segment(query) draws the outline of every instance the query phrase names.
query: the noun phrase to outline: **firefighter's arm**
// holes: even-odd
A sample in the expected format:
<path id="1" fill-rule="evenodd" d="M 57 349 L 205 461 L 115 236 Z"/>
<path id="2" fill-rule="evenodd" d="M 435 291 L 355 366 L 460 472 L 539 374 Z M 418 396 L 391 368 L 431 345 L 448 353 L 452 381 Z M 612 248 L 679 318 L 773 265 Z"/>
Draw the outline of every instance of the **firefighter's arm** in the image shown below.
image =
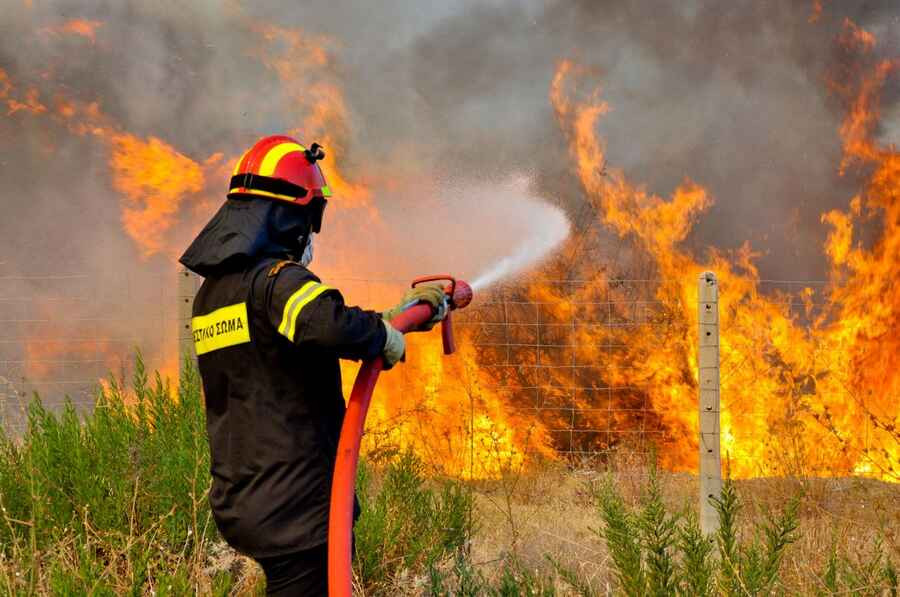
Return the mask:
<path id="1" fill-rule="evenodd" d="M 303 268 L 290 268 L 278 276 L 270 303 L 270 318 L 279 333 L 298 346 L 314 346 L 336 353 L 340 358 L 370 360 L 382 353 L 386 342 L 386 330 L 378 313 L 346 305 L 339 291 L 322 283 Z"/>
<path id="2" fill-rule="evenodd" d="M 356 307 L 349 307 L 345 305 L 342 297 L 338 291 L 331 289 L 309 304 L 310 309 L 303 309 L 297 316 L 296 329 L 293 343 L 300 345 L 314 345 L 334 352 L 342 358 L 368 360 L 381 354 L 386 342 L 386 331 L 379 314 Z"/>

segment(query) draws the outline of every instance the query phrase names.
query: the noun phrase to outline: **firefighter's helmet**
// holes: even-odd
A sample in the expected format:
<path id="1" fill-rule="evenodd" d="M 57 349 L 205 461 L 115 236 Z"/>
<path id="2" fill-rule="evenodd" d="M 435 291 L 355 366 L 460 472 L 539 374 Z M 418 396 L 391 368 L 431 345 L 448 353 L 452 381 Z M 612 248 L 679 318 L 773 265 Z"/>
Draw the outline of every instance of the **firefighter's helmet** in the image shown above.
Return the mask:
<path id="1" fill-rule="evenodd" d="M 307 208 L 310 213 L 313 232 L 318 232 L 327 197 L 332 195 L 317 161 L 322 159 L 325 155 L 321 147 L 315 142 L 308 149 L 291 137 L 277 135 L 261 138 L 237 162 L 230 182 L 228 196 L 250 195 L 278 201 L 284 201 Z"/>

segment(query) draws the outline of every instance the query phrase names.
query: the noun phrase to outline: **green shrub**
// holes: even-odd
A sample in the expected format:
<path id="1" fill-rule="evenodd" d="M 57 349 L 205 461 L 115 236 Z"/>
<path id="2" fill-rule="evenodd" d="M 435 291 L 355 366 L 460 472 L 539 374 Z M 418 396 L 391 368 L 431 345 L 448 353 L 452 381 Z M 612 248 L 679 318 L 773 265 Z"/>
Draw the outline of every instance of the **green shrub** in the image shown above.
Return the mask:
<path id="1" fill-rule="evenodd" d="M 421 574 L 436 563 L 465 548 L 472 534 L 472 494 L 457 481 L 445 481 L 435 488 L 425 480 L 423 463 L 411 454 L 407 452 L 386 465 L 379 489 L 376 493 L 370 469 L 361 467 L 358 485 L 361 513 L 355 528 L 356 555 L 355 564 L 359 578 L 368 592 L 386 589 L 394 584 L 399 574 Z"/>
<path id="2" fill-rule="evenodd" d="M 729 595 L 769 595 L 777 583 L 781 563 L 785 549 L 797 539 L 799 499 L 792 499 L 781 513 L 768 515 L 751 540 L 741 543 L 738 538 L 736 522 L 740 508 L 740 503 L 733 483 L 729 478 L 724 484 L 721 497 L 712 499 L 719 515 L 720 527 L 717 537 L 721 567 L 719 588 L 722 593 Z"/>
<path id="3" fill-rule="evenodd" d="M 702 532 L 696 515 L 692 510 L 688 510 L 685 516 L 684 523 L 678 530 L 678 543 L 676 549 L 681 555 L 681 565 L 680 569 L 681 583 L 677 594 L 687 597 L 691 596 L 704 597 L 713 594 L 714 566 L 712 555 L 714 544 L 706 538 Z"/>
<path id="4" fill-rule="evenodd" d="M 28 426 L 22 437 L 14 439 L 0 433 L 0 595 L 107 595 L 258 594 L 264 588 L 258 572 L 243 559 L 227 569 L 209 565 L 223 550 L 208 507 L 209 461 L 202 394 L 196 369 L 188 362 L 175 395 L 158 374 L 149 377 L 138 354 L 131 380 L 113 379 L 99 391 L 95 410 L 81 417 L 68 401 L 58 414 L 48 411 L 37 396 L 29 408 Z M 460 481 L 427 479 L 422 462 L 405 453 L 376 471 L 362 463 L 358 484 L 362 513 L 356 527 L 356 575 L 367 595 L 424 594 L 443 596 L 548 596 L 560 589 L 586 597 L 606 593 L 549 557 L 540 570 L 507 554 L 487 563 L 473 562 L 469 548 L 476 533 L 472 492 Z M 609 477 L 598 490 L 599 535 L 606 542 L 616 593 L 628 595 L 768 595 L 788 592 L 779 575 L 784 556 L 798 533 L 798 503 L 795 499 L 748 530 L 735 484 L 728 480 L 716 505 L 720 528 L 713 538 L 703 536 L 692 508 L 676 511 L 666 507 L 657 470 L 653 467 L 636 507 L 629 506 Z M 884 528 L 884 541 L 834 544 L 810 592 L 822 595 L 897 595 L 899 591 L 893 528 Z"/>
<path id="5" fill-rule="evenodd" d="M 58 415 L 46 409 L 37 395 L 29 406 L 27 430 L 17 441 L 0 434 L 0 505 L 4 516 L 0 524 L 0 555 L 14 562 L 13 568 L 3 568 L 9 593 L 44 590 L 57 594 L 138 592 L 153 585 L 155 592 L 180 591 L 195 579 L 191 572 L 202 565 L 206 543 L 218 539 L 206 498 L 210 480 L 203 404 L 197 372 L 191 365 L 186 366 L 176 396 L 157 373 L 151 384 L 139 353 L 130 386 L 115 378 L 99 389 L 94 411 L 82 418 L 68 399 Z"/>
<path id="6" fill-rule="evenodd" d="M 599 498 L 599 505 L 603 526 L 600 533 L 606 543 L 613 561 L 613 570 L 621 592 L 630 597 L 637 597 L 647 594 L 647 581 L 644 567 L 642 546 L 640 545 L 638 531 L 638 514 L 629 510 L 622 497 L 611 482 L 606 482 L 602 487 Z"/>
<path id="7" fill-rule="evenodd" d="M 498 570 L 497 578 L 492 581 L 472 564 L 467 554 L 458 551 L 450 569 L 444 572 L 431 568 L 427 594 L 436 597 L 550 597 L 556 594 L 554 579 L 538 574 L 529 570 L 514 558 L 504 558 Z"/>
<path id="8" fill-rule="evenodd" d="M 229 571 L 204 574 L 211 544 L 220 541 L 208 507 L 209 461 L 203 402 L 198 374 L 190 361 L 185 368 L 176 396 L 157 373 L 151 380 L 138 353 L 130 383 L 114 378 L 99 390 L 94 410 L 82 418 L 68 400 L 58 415 L 47 409 L 36 395 L 29 408 L 28 426 L 23 436 L 14 440 L 0 432 L 0 586 L 6 593 L 28 595 L 39 591 L 57 594 L 187 594 L 197 592 L 227 595 L 235 582 Z M 426 482 L 421 463 L 408 453 L 388 464 L 378 485 L 364 465 L 359 480 L 362 514 L 356 529 L 356 567 L 363 584 L 371 591 L 390 587 L 398 573 L 426 576 L 430 565 L 465 549 L 472 533 L 472 496 L 459 482 Z"/>
<path id="9" fill-rule="evenodd" d="M 651 465 L 649 480 L 643 491 L 640 508 L 630 509 L 609 478 L 600 486 L 598 505 L 603 525 L 599 531 L 609 550 L 619 591 L 628 596 L 651 595 L 769 595 L 776 589 L 781 562 L 786 548 L 796 540 L 798 500 L 792 500 L 781 513 L 770 515 L 750 540 L 742 540 L 738 530 L 738 518 L 741 507 L 733 481 L 726 480 L 720 499 L 713 500 L 719 516 L 719 529 L 714 543 L 702 533 L 693 512 L 670 514 L 664 503 L 657 470 Z"/>
<path id="10" fill-rule="evenodd" d="M 823 588 L 818 591 L 818 595 L 888 595 L 895 597 L 900 593 L 900 581 L 897 570 L 892 560 L 886 555 L 882 540 L 879 539 L 870 547 L 860 549 L 854 553 L 839 553 L 837 545 L 833 545 L 821 577 Z"/>

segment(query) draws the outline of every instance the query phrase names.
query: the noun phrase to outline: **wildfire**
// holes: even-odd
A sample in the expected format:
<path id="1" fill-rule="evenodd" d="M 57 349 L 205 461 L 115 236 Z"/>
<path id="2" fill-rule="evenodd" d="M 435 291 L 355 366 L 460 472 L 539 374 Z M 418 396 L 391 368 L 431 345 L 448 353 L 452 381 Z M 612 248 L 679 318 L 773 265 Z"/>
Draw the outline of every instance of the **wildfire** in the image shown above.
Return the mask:
<path id="1" fill-rule="evenodd" d="M 846 148 L 841 173 L 852 164 L 867 165 L 872 171 L 864 193 L 852 199 L 849 212 L 833 211 L 821 216 L 833 228 L 824 248 L 833 263 L 827 310 L 810 326 L 802 323 L 783 294 L 763 296 L 749 245 L 730 259 L 714 250 L 706 262 L 698 262 L 679 247 L 695 219 L 712 203 L 705 189 L 687 181 L 666 201 L 629 182 L 621 171 L 606 167 L 604 150 L 595 130 L 599 118 L 611 110 L 595 90 L 586 102 L 572 102 L 565 91 L 567 82 L 583 73 L 572 63 L 562 61 L 551 86 L 551 101 L 569 141 L 575 170 L 584 189 L 607 225 L 623 237 L 632 238 L 650 257 L 661 281 L 655 294 L 671 324 L 667 328 L 672 335 L 662 344 L 652 325 L 639 325 L 623 340 L 624 351 L 613 357 L 604 380 L 611 385 L 642 387 L 667 431 L 660 454 L 666 465 L 675 469 L 696 467 L 696 292 L 693 279 L 704 269 L 718 272 L 721 282 L 722 434 L 733 475 L 746 476 L 787 472 L 810 474 L 864 473 L 896 480 L 900 477 L 900 441 L 896 425 L 896 397 L 900 391 L 900 291 L 893 282 L 900 260 L 900 155 L 894 147 L 882 147 L 874 138 L 878 93 L 888 76 L 897 71 L 897 61 L 882 61 L 862 80 L 840 131 Z M 870 250 L 854 243 L 853 225 L 861 219 L 880 219 L 884 224 L 880 237 Z M 875 37 L 847 21 L 842 39 L 866 53 L 873 47 Z M 587 302 L 586 297 L 609 294 L 608 281 L 598 279 L 570 300 Z M 577 346 L 602 345 L 601 333 L 576 328 Z M 530 290 L 535 298 L 551 296 L 563 304 L 567 298 L 539 284 Z M 804 288 L 797 298 L 808 307 L 814 288 Z"/>
<path id="2" fill-rule="evenodd" d="M 411 336 L 407 364 L 382 376 L 371 409 L 365 447 L 371 456 L 411 449 L 445 472 L 468 477 L 491 477 L 523 466 L 534 456 L 554 458 L 557 428 L 575 427 L 570 440 L 575 451 L 599 451 L 646 440 L 637 432 L 632 440 L 624 431 L 653 431 L 663 465 L 676 470 L 695 470 L 697 443 L 697 274 L 713 269 L 720 278 L 723 448 L 737 477 L 783 473 L 840 474 L 855 471 L 895 480 L 900 476 L 900 442 L 897 435 L 897 397 L 900 392 L 900 289 L 893 281 L 900 261 L 900 152 L 877 141 L 879 92 L 900 67 L 896 60 L 867 65 L 863 78 L 829 84 L 849 107 L 839 132 L 845 145 L 839 172 L 860 171 L 868 180 L 846 211 L 834 210 L 820 216 L 830 229 L 824 248 L 832 267 L 824 311 L 813 310 L 814 287 L 791 294 L 763 292 L 750 245 L 728 255 L 713 249 L 700 259 L 680 246 L 715 199 L 701 186 L 687 179 L 667 197 L 659 196 L 607 164 L 607 152 L 596 130 L 614 111 L 597 88 L 578 94 L 590 72 L 571 61 L 561 61 L 552 80 L 548 97 L 570 148 L 573 171 L 601 224 L 632 244 L 658 282 L 649 286 L 640 313 L 607 267 L 581 248 L 597 241 L 599 227 L 582 229 L 543 272 L 545 280 L 569 276 L 581 283 L 565 286 L 534 281 L 517 290 L 523 299 L 538 305 L 540 326 L 510 332 L 524 347 L 515 353 L 520 368 L 490 368 L 502 360 L 498 349 L 478 344 L 478 330 L 462 329 L 459 355 L 445 359 L 437 333 Z M 210 148 L 209 155 L 193 156 L 163 138 L 136 135 L 103 111 L 101 98 L 85 101 L 19 86 L 0 68 L 0 98 L 10 118 L 44 117 L 71 134 L 90 139 L 107 153 L 110 188 L 125 230 L 142 258 L 175 255 L 184 246 L 178 228 L 197 230 L 220 202 L 238 146 Z M 372 190 L 402 183 L 371 179 L 371 173 L 342 171 L 351 147 L 350 116 L 332 56 L 333 39 L 266 24 L 251 26 L 259 44 L 248 53 L 278 80 L 291 132 L 301 139 L 323 143 L 328 153 L 326 176 L 340 202 L 340 220 L 329 220 L 327 234 L 337 244 L 381 225 Z M 64 347 L 36 341 L 26 348 L 36 374 L 47 374 L 42 365 L 78 354 L 99 354 L 105 366 L 118 347 L 97 342 Z M 400 293 L 397 284 L 370 283 L 363 293 L 345 292 L 349 302 L 371 307 L 390 305 Z M 321 276 L 330 281 L 358 276 L 367 254 L 330 255 Z M 848 20 L 838 42 L 855 54 L 870 55 L 878 40 Z M 43 31 L 80 36 L 94 43 L 101 22 L 73 20 Z M 868 248 L 859 242 L 860 222 L 882 222 L 879 238 Z M 347 394 L 358 366 L 344 363 L 343 371 Z M 522 409 L 535 387 L 542 391 L 545 402 Z M 810 20 L 819 20 L 823 4 L 816 0 Z M 563 414 L 578 411 L 578 420 L 563 421 Z M 247 136 L 233 142 L 244 147 L 255 140 Z"/>
<path id="3" fill-rule="evenodd" d="M 113 187 L 123 195 L 122 218 L 124 229 L 138 244 L 144 257 L 162 252 L 166 246 L 166 233 L 174 223 L 181 202 L 188 194 L 201 192 L 205 184 L 203 170 L 196 162 L 174 150 L 171 146 L 153 136 L 145 141 L 129 134 L 117 134 L 111 140 L 113 150 L 110 164 L 113 169 Z"/>

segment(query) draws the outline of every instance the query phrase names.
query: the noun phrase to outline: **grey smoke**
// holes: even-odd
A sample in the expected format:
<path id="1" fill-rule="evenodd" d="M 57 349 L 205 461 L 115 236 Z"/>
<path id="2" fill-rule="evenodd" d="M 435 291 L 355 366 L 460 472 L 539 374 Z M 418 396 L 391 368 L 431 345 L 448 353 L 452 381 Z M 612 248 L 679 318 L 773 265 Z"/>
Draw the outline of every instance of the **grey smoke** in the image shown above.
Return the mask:
<path id="1" fill-rule="evenodd" d="M 58 0 L 31 5 L 7 0 L 0 23 L 0 64 L 20 86 L 36 85 L 46 100 L 59 93 L 85 101 L 100 100 L 103 109 L 137 136 L 156 135 L 199 161 L 217 150 L 232 156 L 258 135 L 296 126 L 296 112 L 278 89 L 276 77 L 253 57 L 252 19 L 335 38 L 336 75 L 346 90 L 353 133 L 345 165 L 352 173 L 395 168 L 490 182 L 516 172 L 532 173 L 539 194 L 567 209 L 576 228 L 595 225 L 569 167 L 565 145 L 547 100 L 547 87 L 559 58 L 571 58 L 591 68 L 613 110 L 598 125 L 613 164 L 664 197 L 686 177 L 708 187 L 717 202 L 686 242 L 699 256 L 708 245 L 731 249 L 747 240 L 766 253 L 760 262 L 765 278 L 820 278 L 824 275 L 821 245 L 825 230 L 818 217 L 825 210 L 844 206 L 859 182 L 853 175 L 838 177 L 840 101 L 829 94 L 824 79 L 836 59 L 832 43 L 846 15 L 880 36 L 879 53 L 897 55 L 899 6 L 893 1 L 827 3 L 818 22 L 809 24 L 810 2 L 642 2 L 562 1 L 426 3 L 410 0 L 369 3 L 327 0 L 298 3 L 165 2 Z M 0 227 L 8 269 L 20 264 L 46 269 L 134 254 L 121 234 L 103 153 L 91 140 L 75 137 L 41 120 L 18 116 L 0 119 L 5 212 Z M 104 21 L 94 47 L 77 37 L 39 35 L 37 30 L 75 17 Z M 410 201 L 376 191 L 376 202 L 388 211 L 393 201 Z M 885 97 L 885 115 L 896 114 L 897 89 Z M 882 136 L 896 139 L 896 123 L 886 122 Z M 225 182 L 210 181 L 209 193 L 220 193 Z"/>

